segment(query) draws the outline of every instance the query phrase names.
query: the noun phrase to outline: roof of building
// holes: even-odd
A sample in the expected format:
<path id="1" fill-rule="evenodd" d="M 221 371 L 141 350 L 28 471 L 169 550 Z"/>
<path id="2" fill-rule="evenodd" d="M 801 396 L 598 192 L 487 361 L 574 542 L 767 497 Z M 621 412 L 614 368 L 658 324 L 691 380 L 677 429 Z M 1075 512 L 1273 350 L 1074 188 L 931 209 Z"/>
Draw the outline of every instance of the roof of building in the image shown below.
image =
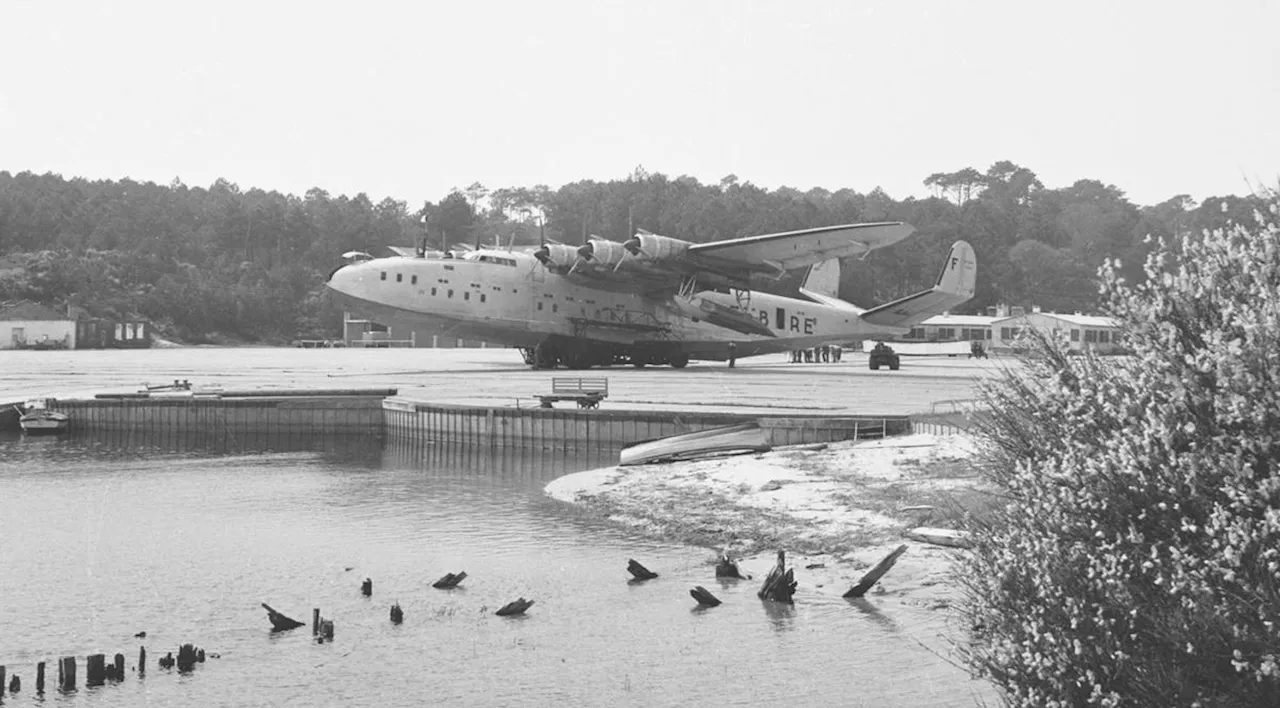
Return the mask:
<path id="1" fill-rule="evenodd" d="M 989 326 L 999 318 L 981 315 L 953 315 L 945 314 L 931 317 L 923 321 L 920 325 L 925 327 L 940 326 L 958 326 L 962 327 Z"/>
<path id="2" fill-rule="evenodd" d="M 34 302 L 25 300 L 17 302 L 0 304 L 0 321 L 66 321 L 72 318 L 48 306 Z"/>
<path id="3" fill-rule="evenodd" d="M 1001 322 L 1009 320 L 1024 320 L 1030 316 L 1038 315 L 1053 318 L 1080 327 L 1119 328 L 1119 322 L 1113 318 L 1104 316 L 1047 312 L 1032 312 L 1021 315 L 1000 318 Z"/>

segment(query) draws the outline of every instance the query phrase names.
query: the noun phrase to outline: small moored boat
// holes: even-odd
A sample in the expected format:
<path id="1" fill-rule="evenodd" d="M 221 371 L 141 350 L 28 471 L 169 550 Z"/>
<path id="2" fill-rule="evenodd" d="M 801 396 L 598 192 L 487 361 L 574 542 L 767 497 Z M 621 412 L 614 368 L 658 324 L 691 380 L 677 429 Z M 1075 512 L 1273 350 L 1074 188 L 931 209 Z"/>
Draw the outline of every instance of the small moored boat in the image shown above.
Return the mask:
<path id="1" fill-rule="evenodd" d="M 27 433 L 36 434 L 58 433 L 66 430 L 69 425 L 69 418 L 67 414 L 49 409 L 50 401 L 46 399 L 34 399 L 26 402 L 20 411 L 19 423 L 22 430 Z"/>

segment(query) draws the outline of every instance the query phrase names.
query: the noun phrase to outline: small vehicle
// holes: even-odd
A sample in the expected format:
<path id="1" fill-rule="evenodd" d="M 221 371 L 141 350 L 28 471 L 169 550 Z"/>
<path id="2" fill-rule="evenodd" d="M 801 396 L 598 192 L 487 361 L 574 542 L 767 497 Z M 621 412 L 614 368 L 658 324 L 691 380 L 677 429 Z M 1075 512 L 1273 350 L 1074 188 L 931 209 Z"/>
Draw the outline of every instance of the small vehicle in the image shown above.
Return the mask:
<path id="1" fill-rule="evenodd" d="M 887 365 L 890 370 L 898 370 L 900 367 L 900 357 L 893 349 L 882 342 L 878 342 L 871 351 L 869 357 L 869 368 L 872 370 L 878 370 L 883 365 Z"/>

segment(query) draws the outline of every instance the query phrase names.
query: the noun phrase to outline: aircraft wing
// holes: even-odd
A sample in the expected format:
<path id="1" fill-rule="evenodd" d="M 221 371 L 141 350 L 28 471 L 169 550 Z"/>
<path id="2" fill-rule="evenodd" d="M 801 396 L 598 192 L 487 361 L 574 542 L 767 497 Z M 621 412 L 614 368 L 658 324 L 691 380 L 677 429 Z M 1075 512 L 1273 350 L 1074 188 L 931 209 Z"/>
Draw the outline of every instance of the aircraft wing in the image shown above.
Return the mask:
<path id="1" fill-rule="evenodd" d="M 835 258 L 862 257 L 872 250 L 894 244 L 914 232 L 914 226 L 901 222 L 879 222 L 833 226 L 740 238 L 708 243 L 695 244 L 689 247 L 688 254 L 693 262 L 706 262 L 713 267 L 779 273 L 783 271 L 811 265 Z"/>

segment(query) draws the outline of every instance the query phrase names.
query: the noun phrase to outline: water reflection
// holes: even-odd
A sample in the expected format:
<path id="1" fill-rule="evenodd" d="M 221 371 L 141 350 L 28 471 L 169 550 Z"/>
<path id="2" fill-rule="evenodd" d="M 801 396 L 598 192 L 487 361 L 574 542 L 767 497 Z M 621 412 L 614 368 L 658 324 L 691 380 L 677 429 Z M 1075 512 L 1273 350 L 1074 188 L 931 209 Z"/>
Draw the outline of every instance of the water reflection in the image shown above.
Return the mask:
<path id="1" fill-rule="evenodd" d="M 782 632 L 794 629 L 796 611 L 793 605 L 784 603 L 762 600 L 761 603 L 768 618 L 772 629 L 778 632 Z"/>
<path id="2" fill-rule="evenodd" d="M 157 426 L 152 428 L 71 431 L 57 439 L 70 445 L 91 446 L 104 451 L 121 450 L 172 453 L 255 454 L 299 452 L 320 452 L 333 455 L 338 459 L 363 460 L 376 459 L 382 449 L 382 436 L 374 433 L 319 434 L 300 431 L 283 431 L 240 433 L 213 430 L 203 431 L 183 431 Z M 24 444 L 31 444 L 30 438 L 23 440 Z"/>
<path id="3" fill-rule="evenodd" d="M 862 598 L 845 598 L 846 602 L 888 632 L 897 632 L 899 628 L 896 623 L 890 618 L 884 615 L 879 608 L 864 597 Z"/>
<path id="4" fill-rule="evenodd" d="M 618 464 L 617 449 L 607 448 L 567 451 L 540 451 L 508 446 L 477 446 L 458 443 L 442 443 L 398 437 L 386 441 L 383 461 L 387 467 L 432 470 L 437 474 L 472 477 L 491 476 L 529 481 L 548 481 L 569 472 Z"/>

